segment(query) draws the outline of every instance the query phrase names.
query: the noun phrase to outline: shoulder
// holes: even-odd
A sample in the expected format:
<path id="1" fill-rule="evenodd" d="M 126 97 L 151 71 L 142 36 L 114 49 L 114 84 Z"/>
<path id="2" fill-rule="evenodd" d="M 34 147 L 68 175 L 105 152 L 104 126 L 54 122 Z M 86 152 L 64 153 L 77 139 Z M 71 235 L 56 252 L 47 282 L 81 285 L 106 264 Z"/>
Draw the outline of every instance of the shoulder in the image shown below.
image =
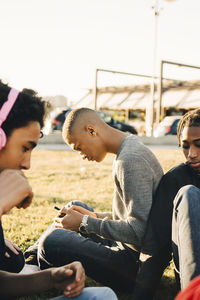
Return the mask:
<path id="1" fill-rule="evenodd" d="M 183 163 L 180 164 L 170 169 L 163 177 L 166 178 L 175 177 L 188 173 L 189 171 L 188 165 L 187 165 Z"/>
<path id="2" fill-rule="evenodd" d="M 171 189 L 172 187 L 177 188 L 181 185 L 182 185 L 182 182 L 186 180 L 184 179 L 187 178 L 189 173 L 188 166 L 185 164 L 183 163 L 176 166 L 171 169 L 166 173 L 165 173 L 161 179 L 158 189 L 168 188 L 170 185 Z"/>

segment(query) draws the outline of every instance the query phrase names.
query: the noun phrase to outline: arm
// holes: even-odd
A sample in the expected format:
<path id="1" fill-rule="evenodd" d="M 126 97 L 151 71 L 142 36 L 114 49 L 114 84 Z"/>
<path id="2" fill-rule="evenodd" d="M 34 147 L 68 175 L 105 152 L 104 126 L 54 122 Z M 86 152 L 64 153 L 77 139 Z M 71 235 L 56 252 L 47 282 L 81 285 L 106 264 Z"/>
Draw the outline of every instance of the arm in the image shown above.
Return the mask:
<path id="1" fill-rule="evenodd" d="M 158 187 L 153 203 L 152 208 L 150 213 L 144 238 L 142 245 L 142 252 L 151 254 L 142 262 L 140 270 L 137 275 L 136 282 L 132 299 L 136 300 L 143 299 L 152 299 L 159 284 L 164 271 L 167 266 L 170 262 L 171 258 L 171 225 L 173 206 L 173 201 L 177 193 L 180 186 L 177 175 L 170 172 L 164 175 Z"/>
<path id="2" fill-rule="evenodd" d="M 4 169 L 0 174 L 0 217 L 4 214 L 11 210 L 15 205 L 19 208 L 25 208 L 29 206 L 32 200 L 33 196 L 32 189 L 24 175 L 21 171 L 17 170 Z"/>
<path id="3" fill-rule="evenodd" d="M 28 207 L 30 204 L 32 200 L 33 196 L 32 190 L 27 180 L 22 172 L 18 170 L 17 170 L 6 169 L 1 172 L 0 173 L 0 220 L 2 215 L 6 213 L 10 210 L 15 206 L 19 208 L 23 207 L 24 208 Z M 18 246 L 14 244 L 7 239 L 5 239 L 5 244 L 14 254 L 18 255 L 20 250 Z M 6 251 L 5 255 L 8 259 L 11 256 Z"/>
<path id="4" fill-rule="evenodd" d="M 54 220 L 55 222 L 55 227 L 58 228 L 62 228 L 70 230 L 77 232 L 79 231 L 79 229 L 82 219 L 84 215 L 88 215 L 94 218 L 98 218 L 99 217 L 99 213 L 92 212 L 80 206 L 74 205 L 73 205 L 69 208 L 63 208 Z M 62 214 L 64 214 L 63 218 L 59 216 Z M 106 212 L 104 215 L 108 216 L 108 214 Z"/>
<path id="5" fill-rule="evenodd" d="M 114 206 L 115 216 L 115 220 L 110 220 L 106 218 L 102 220 L 96 219 L 89 217 L 88 222 L 88 232 L 94 232 L 106 238 L 126 243 L 132 244 L 139 247 L 140 241 L 143 236 L 152 201 L 154 178 L 153 170 L 143 158 L 135 155 L 133 159 L 121 159 L 118 163 L 115 178 Z"/>
<path id="6" fill-rule="evenodd" d="M 30 295 L 41 292 L 45 291 L 53 287 L 64 291 L 64 295 L 69 297 L 73 297 L 79 295 L 82 290 L 84 286 L 85 279 L 85 275 L 84 270 L 80 262 L 74 262 L 74 263 L 61 267 L 57 268 L 53 268 L 32 274 L 24 275 L 17 274 L 0 271 L 0 299 L 12 299 L 21 296 Z"/>

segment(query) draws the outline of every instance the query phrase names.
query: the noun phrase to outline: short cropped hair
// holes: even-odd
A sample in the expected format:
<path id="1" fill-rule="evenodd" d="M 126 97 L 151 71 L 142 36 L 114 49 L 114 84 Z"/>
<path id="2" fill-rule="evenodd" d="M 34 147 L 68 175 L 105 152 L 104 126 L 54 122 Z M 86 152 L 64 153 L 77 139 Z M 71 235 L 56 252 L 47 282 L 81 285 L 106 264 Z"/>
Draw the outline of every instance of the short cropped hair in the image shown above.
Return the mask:
<path id="1" fill-rule="evenodd" d="M 177 133 L 178 141 L 180 147 L 181 144 L 181 135 L 183 130 L 185 126 L 192 127 L 192 126 L 196 127 L 200 127 L 200 108 L 193 110 L 186 113 L 179 122 L 178 124 Z"/>
<path id="2" fill-rule="evenodd" d="M 69 139 L 72 134 L 73 128 L 76 122 L 82 114 L 90 112 L 95 112 L 91 109 L 87 108 L 83 107 L 83 108 L 74 109 L 68 114 L 63 126 L 62 131 L 62 135 L 64 140 L 67 139 Z"/>
<path id="3" fill-rule="evenodd" d="M 3 122 L 2 127 L 7 137 L 9 137 L 14 129 L 15 129 L 27 126 L 30 121 L 36 121 L 40 123 L 41 129 L 44 125 L 44 121 L 45 111 L 46 102 L 41 100 L 43 98 L 38 97 L 36 91 L 28 89 L 23 89 L 19 94 L 16 101 L 11 110 L 5 121 Z M 11 87 L 3 83 L 0 79 L 0 109 L 5 101 L 7 100 Z"/>

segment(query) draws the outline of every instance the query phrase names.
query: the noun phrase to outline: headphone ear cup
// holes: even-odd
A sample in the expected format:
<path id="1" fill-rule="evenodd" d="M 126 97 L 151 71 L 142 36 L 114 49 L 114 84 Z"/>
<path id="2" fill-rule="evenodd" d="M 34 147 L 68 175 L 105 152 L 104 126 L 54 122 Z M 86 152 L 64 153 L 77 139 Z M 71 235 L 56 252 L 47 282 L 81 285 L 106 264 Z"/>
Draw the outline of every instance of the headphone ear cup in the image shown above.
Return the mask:
<path id="1" fill-rule="evenodd" d="M 6 140 L 6 135 L 2 128 L 0 128 L 0 150 L 5 147 L 7 139 Z"/>

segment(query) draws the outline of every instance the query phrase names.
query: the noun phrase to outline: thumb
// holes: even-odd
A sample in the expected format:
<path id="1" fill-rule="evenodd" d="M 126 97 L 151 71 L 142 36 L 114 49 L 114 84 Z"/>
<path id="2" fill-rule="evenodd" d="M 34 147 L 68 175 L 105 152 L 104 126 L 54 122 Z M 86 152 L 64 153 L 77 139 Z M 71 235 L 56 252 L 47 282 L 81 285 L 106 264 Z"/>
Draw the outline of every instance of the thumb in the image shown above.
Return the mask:
<path id="1" fill-rule="evenodd" d="M 72 276 L 73 272 L 73 270 L 67 268 L 61 267 L 63 268 L 58 268 L 58 269 L 55 273 L 56 282 L 57 281 L 62 281 L 68 277 Z"/>

